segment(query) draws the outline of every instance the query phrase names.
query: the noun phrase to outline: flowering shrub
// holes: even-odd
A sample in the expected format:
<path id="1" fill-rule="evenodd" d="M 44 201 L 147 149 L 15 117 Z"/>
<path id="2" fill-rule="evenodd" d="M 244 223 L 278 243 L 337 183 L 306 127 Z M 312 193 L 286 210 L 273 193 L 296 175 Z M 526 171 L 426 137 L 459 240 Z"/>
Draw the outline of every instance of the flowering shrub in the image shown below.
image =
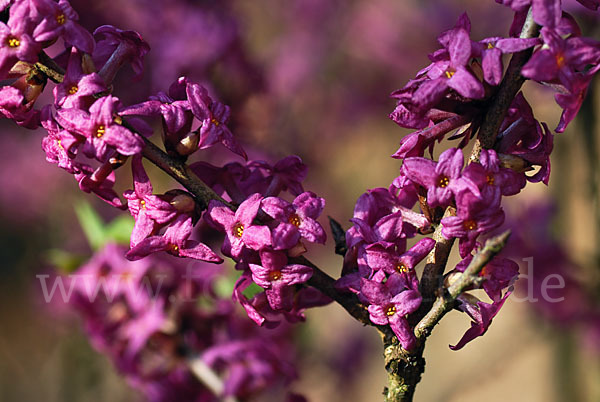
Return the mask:
<path id="1" fill-rule="evenodd" d="M 0 23 L 0 78 L 5 80 L 0 114 L 25 128 L 45 128 L 42 146 L 48 160 L 73 176 L 83 192 L 92 193 L 117 209 L 128 210 L 135 221 L 127 250 L 109 244 L 78 270 L 72 281 L 76 296 L 73 306 L 83 314 L 93 346 L 110 356 L 118 370 L 150 400 L 214 400 L 222 397 L 247 398 L 278 382 L 287 384 L 297 375 L 286 359 L 287 325 L 305 320 L 304 310 L 337 302 L 360 323 L 374 327 L 383 337 L 389 384 L 384 393 L 386 401 L 410 400 L 424 368 L 424 342 L 440 319 L 453 308 L 467 314 L 473 323 L 451 349 L 457 350 L 485 333 L 511 293 L 520 270 L 514 261 L 496 256 L 507 243 L 509 232 L 489 237 L 504 222 L 503 197 L 517 195 L 528 183 L 549 182 L 554 133 L 536 118 L 520 88 L 526 79 L 554 88 L 556 101 L 563 111 L 555 133 L 563 132 L 580 108 L 593 75 L 600 69 L 600 42 L 584 37 L 574 18 L 561 10 L 560 1 L 497 1 L 516 12 L 508 36 L 471 40 L 471 22 L 466 14 L 437 38 L 441 48 L 429 55 L 430 63 L 402 88 L 391 94 L 397 103 L 389 117 L 400 126 L 416 130 L 402 138 L 393 158 L 403 161 L 397 176 L 387 188 L 369 189 L 357 200 L 349 229 L 329 218 L 336 253 L 344 256 L 340 278 L 332 278 L 306 258 L 307 243 L 326 244 L 327 235 L 321 220 L 326 200 L 303 187 L 308 167 L 295 155 L 273 163 L 251 159 L 230 127 L 231 110 L 202 85 L 184 76 L 164 85 L 165 91 L 125 106 L 113 93 L 118 71 L 128 63 L 138 79 L 143 73 L 143 60 L 151 48 L 138 33 L 103 24 L 92 33 L 78 25 L 78 15 L 66 0 L 18 0 L 3 2 L 5 20 Z M 215 290 L 215 280 L 225 256 L 239 272 L 229 301 Z M 157 195 L 142 159 L 157 166 L 183 186 Z M 232 154 L 220 163 L 197 160 L 198 150 L 211 149 L 220 144 Z M 114 187 L 127 165 L 131 168 L 132 188 L 119 195 Z M 454 268 L 446 265 L 456 239 L 461 260 Z M 241 305 L 256 328 L 234 314 L 234 303 Z M 47 85 L 53 86 L 53 102 L 41 105 Z M 492 302 L 484 302 L 468 291 L 482 288 Z M 445 140 L 451 145 L 435 158 L 435 145 Z M 156 290 L 151 297 L 135 291 L 145 284 Z M 181 303 L 184 298 L 203 299 L 206 305 Z M 595 11 L 599 1 L 587 0 L 579 3 Z M 99 288 L 110 290 L 105 298 L 97 299 Z M 502 55 L 512 56 L 505 70 Z M 290 402 L 304 399 L 289 392 Z M 424 267 L 420 276 L 416 269 L 422 262 Z M 150 140 L 157 129 L 161 135 Z"/>

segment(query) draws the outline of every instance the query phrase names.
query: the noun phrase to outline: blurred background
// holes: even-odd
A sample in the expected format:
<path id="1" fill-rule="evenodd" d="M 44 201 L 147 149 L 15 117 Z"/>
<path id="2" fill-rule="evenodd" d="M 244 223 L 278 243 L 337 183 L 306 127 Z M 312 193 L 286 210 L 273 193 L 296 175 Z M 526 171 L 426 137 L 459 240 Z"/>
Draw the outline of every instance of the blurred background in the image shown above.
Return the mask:
<path id="1" fill-rule="evenodd" d="M 105 24 L 138 31 L 151 46 L 142 80 L 131 83 L 133 72 L 123 68 L 114 90 L 125 104 L 137 103 L 167 87 L 181 74 L 200 81 L 232 109 L 232 129 L 252 157 L 276 161 L 289 154 L 299 155 L 310 168 L 305 187 L 327 199 L 326 212 L 348 228 L 355 200 L 368 188 L 387 187 L 399 171 L 400 162 L 389 157 L 407 132 L 387 118 L 395 103 L 388 96 L 428 64 L 427 54 L 439 48 L 435 38 L 442 31 L 452 27 L 461 13 L 467 11 L 473 23 L 472 40 L 507 34 L 513 13 L 492 1 L 360 0 L 254 0 L 72 1 L 82 24 L 90 30 Z M 533 270 L 547 274 L 557 272 L 566 278 L 566 288 L 555 295 L 565 300 L 555 304 L 527 302 L 527 277 L 485 334 L 457 353 L 450 350 L 470 325 L 466 316 L 451 312 L 435 330 L 426 347 L 427 368 L 416 394 L 415 401 L 600 401 L 600 288 L 598 140 L 599 80 L 593 83 L 579 118 L 564 133 L 556 136 L 550 187 L 530 183 L 525 191 L 507 202 L 507 225 L 517 230 L 511 255 L 527 275 L 527 258 L 533 257 Z M 0 219 L 0 401 L 132 401 L 140 398 L 114 369 L 108 359 L 92 350 L 76 316 L 60 306 L 45 305 L 36 275 L 50 273 L 58 249 L 86 258 L 91 254 L 73 209 L 83 197 L 108 221 L 121 214 L 81 191 L 71 177 L 46 161 L 40 144 L 43 133 L 23 130 L 6 121 L 0 121 Z M 291 387 L 314 402 L 379 401 L 386 380 L 380 340 L 375 332 L 353 321 L 340 307 L 333 305 L 308 311 L 307 323 L 299 325 L 297 364 L 300 377 Z M 555 128 L 561 114 L 550 91 L 529 83 L 523 88 L 537 118 Z M 337 278 L 342 258 L 333 255 L 331 241 L 323 252 L 314 247 L 309 257 Z M 600 40 L 597 16 L 567 2 L 586 34 Z M 168 190 L 170 185 L 165 176 L 151 171 L 156 191 Z M 128 188 L 129 179 L 124 180 L 120 192 Z"/>

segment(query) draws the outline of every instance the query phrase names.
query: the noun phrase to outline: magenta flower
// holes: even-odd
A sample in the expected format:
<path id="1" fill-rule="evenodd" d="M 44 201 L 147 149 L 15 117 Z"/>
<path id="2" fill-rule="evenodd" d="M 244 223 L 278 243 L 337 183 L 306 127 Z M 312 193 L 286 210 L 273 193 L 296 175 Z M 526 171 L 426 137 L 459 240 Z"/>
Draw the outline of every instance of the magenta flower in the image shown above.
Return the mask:
<path id="1" fill-rule="evenodd" d="M 97 73 L 84 74 L 82 67 L 82 58 L 80 53 L 74 47 L 70 55 L 66 72 L 62 83 L 58 84 L 53 91 L 55 99 L 55 107 L 85 109 L 93 102 L 93 95 L 103 92 L 107 89 L 101 77 Z"/>
<path id="2" fill-rule="evenodd" d="M 81 51 L 90 54 L 94 51 L 95 42 L 91 34 L 77 23 L 79 16 L 66 0 L 60 0 L 57 2 L 50 0 L 36 0 L 30 2 L 34 4 L 37 19 L 40 20 L 33 32 L 34 39 L 39 42 L 50 41 L 62 37 L 66 43 L 74 46 Z"/>
<path id="3" fill-rule="evenodd" d="M 122 30 L 110 25 L 104 25 L 97 28 L 93 34 L 97 42 L 93 54 L 94 63 L 99 69 L 103 69 L 110 59 L 113 54 L 118 51 L 127 57 L 130 62 L 136 78 L 140 79 L 143 72 L 143 62 L 145 55 L 149 52 L 150 48 L 148 44 L 144 41 L 140 34 L 134 31 Z M 121 65 L 111 66 L 111 72 L 108 76 L 113 76 Z"/>
<path id="4" fill-rule="evenodd" d="M 76 147 L 83 140 L 63 129 L 57 124 L 52 115 L 52 105 L 46 105 L 41 112 L 41 123 L 48 133 L 48 135 L 42 139 L 42 148 L 46 154 L 46 160 L 51 163 L 55 163 L 60 167 L 72 174 L 79 172 L 79 165 L 74 161 L 76 154 Z"/>
<path id="5" fill-rule="evenodd" d="M 507 196 L 519 193 L 526 183 L 526 178 L 524 173 L 518 173 L 510 169 L 500 167 L 500 161 L 495 151 L 483 149 L 480 154 L 480 163 L 470 163 L 463 172 L 463 176 L 469 179 L 477 185 L 483 198 L 489 206 L 499 206 L 502 195 Z"/>
<path id="6" fill-rule="evenodd" d="M 544 26 L 553 27 L 559 25 L 562 14 L 561 0 L 496 0 L 496 2 L 510 7 L 519 14 L 526 14 L 529 6 L 532 6 L 532 13 L 534 21 L 539 24 Z M 587 8 L 593 10 L 597 10 L 600 3 L 598 0 L 576 0 L 581 4 Z"/>
<path id="7" fill-rule="evenodd" d="M 569 90 L 573 90 L 573 85 L 578 72 L 583 72 L 588 65 L 597 65 L 600 61 L 600 43 L 589 38 L 571 36 L 564 40 L 555 30 L 547 28 L 542 28 L 541 34 L 544 42 L 544 46 L 534 53 L 532 57 L 522 69 L 523 76 L 539 81 L 552 82 L 557 80 Z"/>
<path id="8" fill-rule="evenodd" d="M 479 197 L 480 193 L 476 185 L 469 179 L 461 175 L 464 162 L 464 157 L 462 151 L 457 148 L 452 148 L 445 151 L 440 155 L 438 163 L 425 158 L 417 157 L 410 157 L 405 159 L 402 168 L 402 172 L 411 180 L 427 188 L 427 203 L 431 206 L 447 206 L 455 195 L 463 191 L 471 191 L 475 196 Z"/>
<path id="9" fill-rule="evenodd" d="M 571 89 L 569 93 L 559 93 L 555 94 L 555 101 L 563 110 L 559 123 L 555 130 L 558 133 L 562 133 L 570 122 L 574 119 L 582 105 L 584 100 L 590 83 L 594 75 L 588 74 L 582 77 L 576 77 L 572 83 Z"/>
<path id="10" fill-rule="evenodd" d="M 91 166 L 83 164 L 79 164 L 77 170 L 74 174 L 74 178 L 78 181 L 80 189 L 87 193 L 93 193 L 109 204 L 120 209 L 125 209 L 126 207 L 113 188 L 115 183 L 115 175 L 109 163 L 104 163 L 95 170 Z"/>
<path id="11" fill-rule="evenodd" d="M 171 223 L 162 236 L 153 236 L 146 238 L 133 247 L 127 252 L 126 257 L 130 260 L 135 261 L 156 252 L 163 251 L 178 257 L 186 257 L 209 262 L 218 263 L 224 261 L 219 257 L 207 246 L 200 242 L 188 239 L 192 232 L 193 226 L 192 217 L 184 215 L 180 215 Z"/>
<path id="12" fill-rule="evenodd" d="M 536 182 L 543 181 L 547 186 L 550 174 L 550 154 L 553 148 L 553 135 L 550 131 L 545 123 L 540 124 L 534 117 L 531 108 L 520 92 L 515 98 L 509 110 L 507 117 L 501 127 L 501 131 L 498 137 L 498 143 L 495 148 L 498 153 L 515 155 L 521 157 L 531 164 L 541 166 L 538 172 L 532 176 L 527 176 L 527 180 L 531 182 Z"/>
<path id="13" fill-rule="evenodd" d="M 249 264 L 252 274 L 252 278 L 255 283 L 264 288 L 269 304 L 273 310 L 279 310 L 290 311 L 293 306 L 293 300 L 295 292 L 293 285 L 304 283 L 308 281 L 313 273 L 311 268 L 303 265 L 295 264 L 288 264 L 287 256 L 282 252 L 264 249 L 260 251 L 261 265 L 255 264 Z"/>
<path id="14" fill-rule="evenodd" d="M 260 225 L 255 225 L 253 222 L 259 210 L 262 200 L 262 196 L 257 193 L 251 196 L 240 205 L 235 213 L 219 202 L 214 200 L 210 202 L 205 218 L 212 226 L 226 234 L 222 249 L 223 253 L 234 258 L 239 258 L 244 248 L 246 247 L 257 251 L 264 247 L 271 245 L 271 234 L 268 227 Z"/>
<path id="15" fill-rule="evenodd" d="M 176 216 L 177 212 L 175 208 L 168 202 L 153 194 L 153 190 L 152 185 L 142 165 L 142 157 L 136 154 L 132 159 L 132 166 L 134 190 L 128 190 L 123 194 L 127 201 L 128 207 L 131 214 L 135 220 L 135 224 L 131 236 L 131 248 L 154 232 L 158 226 L 163 225 L 170 221 Z"/>
<path id="16" fill-rule="evenodd" d="M 453 350 L 458 350 L 465 346 L 469 342 L 479 336 L 483 335 L 487 330 L 491 324 L 492 320 L 497 314 L 510 294 L 512 292 L 507 292 L 503 298 L 490 304 L 479 301 L 475 304 L 471 302 L 470 298 L 468 299 L 462 294 L 458 299 L 461 303 L 458 308 L 469 315 L 472 319 L 471 328 L 469 328 L 457 344 L 449 348 Z"/>
<path id="17" fill-rule="evenodd" d="M 85 136 L 86 141 L 81 148 L 85 155 L 91 158 L 96 158 L 100 161 L 106 161 L 114 150 L 123 155 L 132 155 L 140 153 L 144 145 L 142 138 L 115 122 L 114 117 L 119 109 L 120 103 L 119 99 L 110 95 L 99 99 L 90 107 L 89 113 L 83 110 L 74 108 L 57 110 L 57 120 L 66 130 Z"/>
<path id="18" fill-rule="evenodd" d="M 164 301 L 160 299 L 149 302 L 146 309 L 138 314 L 135 318 L 129 320 L 120 327 L 117 335 L 122 339 L 126 340 L 127 344 L 126 349 L 126 356 L 130 358 L 136 356 L 145 345 L 152 335 L 167 326 L 168 322 L 168 317 L 165 311 Z"/>
<path id="19" fill-rule="evenodd" d="M 150 96 L 148 101 L 125 108 L 121 113 L 122 115 L 161 116 L 163 131 L 163 139 L 167 152 L 178 154 L 178 146 L 180 142 L 192 130 L 193 117 L 187 97 L 186 90 L 189 80 L 185 77 L 179 77 L 170 87 L 168 93 L 160 92 L 155 96 Z M 197 143 L 186 144 L 186 150 L 185 155 L 192 153 L 198 149 Z"/>
<path id="20" fill-rule="evenodd" d="M 482 83 L 468 70 L 468 64 L 472 56 L 472 47 L 468 29 L 470 24 L 467 19 L 465 14 L 455 28 L 440 35 L 439 41 L 445 47 L 429 56 L 433 63 L 422 71 L 430 80 L 422 82 L 418 89 L 413 94 L 413 102 L 420 110 L 429 109 L 440 101 L 446 93 L 448 88 L 454 89 L 457 93 L 466 98 L 473 99 L 484 98 L 484 89 Z"/>
<path id="21" fill-rule="evenodd" d="M 230 116 L 230 111 L 229 107 L 219 102 L 212 100 L 208 94 L 207 90 L 199 84 L 189 83 L 186 89 L 189 102 L 193 114 L 202 124 L 200 131 L 199 149 L 206 149 L 218 143 L 222 143 L 227 148 L 233 152 L 247 159 L 246 153 L 226 125 Z"/>
<path id="22" fill-rule="evenodd" d="M 232 299 L 241 305 L 250 319 L 260 326 L 264 326 L 268 328 L 273 328 L 278 326 L 280 322 L 274 322 L 266 319 L 267 314 L 264 309 L 259 307 L 256 302 L 257 298 L 261 293 L 255 295 L 251 301 L 242 293 L 253 283 L 251 271 L 247 270 L 239 277 L 234 286 Z"/>
<path id="23" fill-rule="evenodd" d="M 305 192 L 296 197 L 291 204 L 283 199 L 276 197 L 269 197 L 264 199 L 262 203 L 262 209 L 271 217 L 280 222 L 278 226 L 272 231 L 273 247 L 278 250 L 285 249 L 289 249 L 296 245 L 301 238 L 310 242 L 314 242 L 324 244 L 326 240 L 326 234 L 322 227 L 316 220 L 321 213 L 325 204 L 325 199 L 316 196 L 313 192 Z"/>
<path id="24" fill-rule="evenodd" d="M 13 120 L 17 124 L 26 128 L 35 129 L 39 127 L 40 123 L 40 112 L 32 108 L 34 101 L 26 102 L 25 97 L 22 91 L 13 86 L 5 86 L 0 89 L 0 116 Z"/>
<path id="25" fill-rule="evenodd" d="M 519 274 L 519 265 L 512 260 L 505 258 L 495 257 L 481 270 L 479 275 L 484 279 L 482 286 L 486 293 L 494 302 L 498 302 L 502 297 L 502 291 L 513 284 L 516 281 Z M 472 256 L 468 256 L 455 266 L 456 271 L 463 272 L 471 262 L 473 257 Z"/>
<path id="26" fill-rule="evenodd" d="M 26 32 L 12 25 L 13 24 L 10 20 L 8 24 L 0 23 L 0 78 L 6 78 L 8 73 L 17 61 L 25 61 L 34 64 L 37 60 L 37 53 L 41 50 L 41 46 L 33 40 L 33 38 Z"/>
<path id="27" fill-rule="evenodd" d="M 368 308 L 371 321 L 378 325 L 389 325 L 399 340 L 402 347 L 406 350 L 410 350 L 416 345 L 416 338 L 405 316 L 417 310 L 421 303 L 422 298 L 418 291 L 412 290 L 401 275 L 397 274 L 392 274 L 385 283 L 364 279 L 362 279 L 361 286 L 361 291 L 364 296 L 371 304 Z"/>
<path id="28" fill-rule="evenodd" d="M 459 249 L 461 257 L 465 258 L 475 246 L 475 242 L 479 234 L 486 233 L 499 226 L 504 222 L 505 216 L 502 209 L 497 206 L 488 205 L 485 201 L 478 198 L 468 191 L 464 191 L 458 195 L 456 200 L 457 208 L 457 212 L 456 216 L 449 216 L 442 219 L 442 235 L 448 239 L 453 238 L 460 238 Z"/>
<path id="29" fill-rule="evenodd" d="M 482 58 L 482 64 L 485 81 L 492 85 L 498 85 L 502 79 L 503 71 L 502 55 L 518 52 L 537 45 L 540 41 L 538 38 L 509 38 L 494 37 L 484 39 L 477 43 L 476 49 Z"/>
<path id="30" fill-rule="evenodd" d="M 226 192 L 232 202 L 238 204 L 242 202 L 246 199 L 246 194 L 241 190 L 242 182 L 251 176 L 251 171 L 245 166 L 237 162 L 230 162 L 221 167 L 215 166 L 207 162 L 197 162 L 190 165 L 190 169 L 206 184 L 214 190 L 218 194 L 223 196 Z"/>
<path id="31" fill-rule="evenodd" d="M 418 290 L 418 283 L 414 269 L 416 265 L 426 257 L 435 245 L 435 241 L 430 238 L 423 238 L 407 251 L 403 253 L 398 253 L 393 245 L 389 245 L 378 243 L 373 244 L 366 247 L 366 257 L 367 263 L 373 271 L 381 270 L 388 274 L 399 274 L 404 276 L 405 281 L 414 290 Z"/>
<path id="32" fill-rule="evenodd" d="M 267 177 L 265 178 L 266 184 L 266 189 L 263 194 L 266 196 L 276 196 L 282 191 L 288 190 L 293 195 L 297 196 L 304 192 L 301 182 L 306 178 L 308 169 L 299 156 L 291 155 L 279 160 L 276 164 L 272 166 L 268 163 L 264 161 L 252 161 L 248 163 L 248 167 L 255 167 L 266 171 Z"/>

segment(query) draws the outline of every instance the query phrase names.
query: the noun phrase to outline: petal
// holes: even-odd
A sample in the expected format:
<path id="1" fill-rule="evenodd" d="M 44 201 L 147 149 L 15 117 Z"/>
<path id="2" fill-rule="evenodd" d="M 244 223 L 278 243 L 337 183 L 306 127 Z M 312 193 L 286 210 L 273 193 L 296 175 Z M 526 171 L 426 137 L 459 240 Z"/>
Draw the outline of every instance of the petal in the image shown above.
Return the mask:
<path id="1" fill-rule="evenodd" d="M 312 277 L 313 273 L 312 268 L 303 265 L 295 264 L 291 264 L 286 266 L 281 270 L 284 282 L 289 285 L 304 283 L 308 281 Z"/>
<path id="2" fill-rule="evenodd" d="M 252 225 L 252 222 L 256 216 L 260 207 L 263 198 L 260 194 L 256 193 L 246 199 L 238 208 L 235 214 L 236 221 L 241 223 L 245 227 Z"/>
<path id="3" fill-rule="evenodd" d="M 453 67 L 464 66 L 467 64 L 470 59 L 471 55 L 471 42 L 469 37 L 469 33 L 464 29 L 457 29 L 453 30 L 450 38 L 448 50 Z"/>
<path id="4" fill-rule="evenodd" d="M 428 188 L 434 186 L 437 177 L 436 168 L 436 163 L 432 160 L 420 157 L 409 157 L 404 160 L 402 167 L 402 171 L 410 180 Z"/>
<path id="5" fill-rule="evenodd" d="M 484 89 L 482 83 L 464 67 L 459 66 L 453 76 L 447 80 L 447 85 L 466 98 L 473 99 L 480 99 L 484 97 Z"/>
<path id="6" fill-rule="evenodd" d="M 389 323 L 392 330 L 397 337 L 404 350 L 409 350 L 413 349 L 416 344 L 416 338 L 408 322 L 404 317 L 397 313 L 389 319 Z"/>
<path id="7" fill-rule="evenodd" d="M 307 191 L 297 196 L 293 202 L 293 204 L 297 211 L 300 212 L 303 217 L 309 217 L 313 219 L 317 219 L 322 212 L 325 206 L 325 201 L 322 197 L 317 197 L 314 193 Z"/>
<path id="8" fill-rule="evenodd" d="M 273 245 L 274 249 L 279 250 L 289 249 L 293 247 L 297 244 L 300 239 L 300 233 L 297 227 L 291 224 L 287 223 L 281 223 L 272 231 L 272 235 Z"/>
<path id="9" fill-rule="evenodd" d="M 311 218 L 305 217 L 298 228 L 299 233 L 307 240 L 314 243 L 324 244 L 326 241 L 326 235 L 324 230 L 322 226 L 317 222 Z"/>
<path id="10" fill-rule="evenodd" d="M 182 256 L 204 261 L 216 263 L 222 263 L 224 259 L 222 259 L 217 255 L 206 245 L 197 241 L 189 240 L 184 243 L 184 247 L 180 248 L 178 251 L 179 255 Z"/>
<path id="11" fill-rule="evenodd" d="M 278 197 L 266 197 L 262 202 L 261 207 L 265 213 L 273 218 L 282 222 L 287 222 L 288 218 L 294 211 L 294 209 L 290 203 Z"/>
<path id="12" fill-rule="evenodd" d="M 245 228 L 242 236 L 242 240 L 244 244 L 250 248 L 258 251 L 259 250 L 264 247 L 271 245 L 271 233 L 270 229 L 266 226 L 258 225 L 254 225 Z"/>
<path id="13" fill-rule="evenodd" d="M 163 251 L 167 250 L 168 244 L 163 237 L 159 236 L 153 236 L 143 240 L 134 247 L 129 250 L 126 254 L 126 259 L 133 261 L 138 260 L 151 254 L 156 252 Z"/>

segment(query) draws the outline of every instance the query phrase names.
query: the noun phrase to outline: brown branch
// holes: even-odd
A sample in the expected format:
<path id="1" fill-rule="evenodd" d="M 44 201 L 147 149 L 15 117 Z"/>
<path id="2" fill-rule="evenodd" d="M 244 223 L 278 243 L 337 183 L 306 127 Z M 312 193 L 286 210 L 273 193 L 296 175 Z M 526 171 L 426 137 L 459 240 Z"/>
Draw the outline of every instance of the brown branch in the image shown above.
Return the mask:
<path id="1" fill-rule="evenodd" d="M 62 83 L 64 76 L 65 72 L 63 68 L 59 66 L 56 62 L 43 51 L 38 54 L 38 61 L 34 65 L 37 70 L 47 76 L 51 80 L 56 83 Z"/>
<path id="2" fill-rule="evenodd" d="M 142 151 L 142 155 L 181 184 L 193 195 L 201 208 L 206 209 L 211 200 L 216 200 L 224 204 L 230 208 L 235 209 L 233 205 L 225 200 L 217 194 L 208 186 L 199 179 L 184 162 L 174 159 L 167 154 L 150 141 L 144 138 L 145 145 Z"/>
<path id="3" fill-rule="evenodd" d="M 440 320 L 444 315 L 454 307 L 455 301 L 460 294 L 481 280 L 479 274 L 486 264 L 503 249 L 510 235 L 510 230 L 501 234 L 486 241 L 485 245 L 473 258 L 471 262 L 465 270 L 436 300 L 432 308 L 422 320 L 418 324 L 415 328 L 414 332 L 417 339 L 424 339 L 430 334 L 432 329 Z"/>

